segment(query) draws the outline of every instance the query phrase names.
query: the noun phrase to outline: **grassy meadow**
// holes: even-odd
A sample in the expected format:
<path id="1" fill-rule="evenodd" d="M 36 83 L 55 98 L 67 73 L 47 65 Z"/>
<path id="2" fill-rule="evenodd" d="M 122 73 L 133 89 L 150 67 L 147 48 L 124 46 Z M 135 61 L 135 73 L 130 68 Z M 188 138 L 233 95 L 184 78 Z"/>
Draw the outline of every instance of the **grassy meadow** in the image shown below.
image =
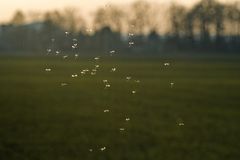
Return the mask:
<path id="1" fill-rule="evenodd" d="M 11 57 L 1 56 L 0 62 L 0 160 L 7 160 L 180 160 L 235 160 L 240 158 L 240 129 L 239 125 L 240 119 L 240 58 L 135 58 L 131 57 L 117 58 L 101 57 L 99 61 L 94 60 L 94 57 L 85 57 L 77 59 L 69 58 L 64 60 L 59 57 Z M 96 75 L 88 73 L 81 75 L 83 69 L 93 69 L 95 65 L 100 65 Z M 111 87 L 106 89 L 103 80 L 108 80 Z M 72 79 L 71 74 L 76 74 L 79 76 Z M 111 72 L 112 67 L 116 67 L 116 72 Z M 170 66 L 164 66 L 164 63 L 170 63 Z M 47 68 L 52 70 L 46 73 Z M 125 80 L 130 76 L 131 80 Z M 136 91 L 135 95 L 131 91 Z M 131 118 L 127 122 L 126 118 Z"/>

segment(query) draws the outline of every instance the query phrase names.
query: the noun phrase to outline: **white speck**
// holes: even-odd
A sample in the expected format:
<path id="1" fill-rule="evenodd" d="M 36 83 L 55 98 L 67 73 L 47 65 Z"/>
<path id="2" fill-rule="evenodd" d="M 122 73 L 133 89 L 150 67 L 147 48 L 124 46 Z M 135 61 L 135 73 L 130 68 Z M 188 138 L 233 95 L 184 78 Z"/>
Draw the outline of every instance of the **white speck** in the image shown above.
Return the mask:
<path id="1" fill-rule="evenodd" d="M 129 33 L 128 36 L 130 37 L 135 35 L 133 33 Z"/>
<path id="2" fill-rule="evenodd" d="M 99 68 L 101 66 L 99 65 L 95 65 L 95 68 Z"/>
<path id="3" fill-rule="evenodd" d="M 135 44 L 132 40 L 130 43 L 129 41 L 129 46 L 131 46 Z"/>
<path id="4" fill-rule="evenodd" d="M 182 122 L 178 123 L 179 126 L 183 126 L 186 125 Z"/>
<path id="5" fill-rule="evenodd" d="M 103 80 L 103 83 L 107 83 L 109 81 L 107 80 Z"/>
<path id="6" fill-rule="evenodd" d="M 170 63 L 164 63 L 164 66 L 170 66 Z"/>
<path id="7" fill-rule="evenodd" d="M 130 121 L 130 118 L 127 118 L 124 120 L 129 121 Z"/>
<path id="8" fill-rule="evenodd" d="M 47 51 L 49 54 L 52 50 L 51 49 L 47 49 Z"/>
<path id="9" fill-rule="evenodd" d="M 100 58 L 99 57 L 95 57 L 94 60 L 99 60 Z"/>
<path id="10" fill-rule="evenodd" d="M 106 88 L 110 88 L 112 86 L 110 84 L 106 84 L 105 87 Z"/>
<path id="11" fill-rule="evenodd" d="M 136 83 L 140 83 L 140 80 L 135 80 Z"/>
<path id="12" fill-rule="evenodd" d="M 136 91 L 132 91 L 132 94 L 136 94 Z"/>
<path id="13" fill-rule="evenodd" d="M 69 32 L 66 31 L 65 34 L 67 37 L 69 34 Z"/>
<path id="14" fill-rule="evenodd" d="M 125 131 L 125 128 L 119 128 L 120 131 Z"/>
<path id="15" fill-rule="evenodd" d="M 93 152 L 93 149 L 89 149 L 90 152 Z"/>
<path id="16" fill-rule="evenodd" d="M 85 73 L 90 71 L 88 69 L 85 69 L 81 71 L 81 74 L 83 75 L 87 74 Z"/>
<path id="17" fill-rule="evenodd" d="M 63 58 L 64 59 L 68 58 L 68 55 L 64 55 Z"/>
<path id="18" fill-rule="evenodd" d="M 111 54 L 114 54 L 115 52 L 115 50 L 110 51 Z"/>
<path id="19" fill-rule="evenodd" d="M 116 68 L 112 68 L 111 71 L 111 72 L 115 72 L 116 70 Z"/>
<path id="20" fill-rule="evenodd" d="M 69 84 L 65 83 L 61 83 L 61 86 L 67 86 Z"/>
<path id="21" fill-rule="evenodd" d="M 180 117 L 177 121 L 178 126 L 184 126 L 185 125 L 183 120 L 182 120 Z"/>
<path id="22" fill-rule="evenodd" d="M 56 53 L 55 51 L 56 55 L 60 54 L 60 51 L 56 51 Z"/>
<path id="23" fill-rule="evenodd" d="M 111 111 L 107 109 L 103 111 L 105 112 L 103 113 L 107 113 Z"/>
<path id="24" fill-rule="evenodd" d="M 85 72 L 89 72 L 89 69 L 84 69 L 83 71 Z"/>
<path id="25" fill-rule="evenodd" d="M 94 31 L 90 28 L 89 28 L 85 30 L 89 33 L 92 33 Z"/>
<path id="26" fill-rule="evenodd" d="M 103 147 L 99 149 L 102 151 L 106 150 L 106 147 Z"/>
<path id="27" fill-rule="evenodd" d="M 111 56 L 117 52 L 114 50 L 112 50 L 111 52 L 110 50 L 110 54 Z"/>
<path id="28" fill-rule="evenodd" d="M 78 75 L 76 74 L 72 74 L 71 77 L 74 78 L 78 77 Z"/>
<path id="29" fill-rule="evenodd" d="M 174 85 L 174 83 L 173 82 L 170 83 L 171 87 L 171 89 Z"/>
<path id="30" fill-rule="evenodd" d="M 77 58 L 80 56 L 77 54 L 74 55 L 76 59 Z"/>
<path id="31" fill-rule="evenodd" d="M 51 72 L 51 69 L 50 68 L 46 68 L 45 71 L 47 72 Z"/>
<path id="32" fill-rule="evenodd" d="M 127 81 L 131 80 L 131 77 L 129 76 L 127 77 L 126 78 Z"/>
<path id="33" fill-rule="evenodd" d="M 91 72 L 91 75 L 96 75 L 96 72 Z"/>

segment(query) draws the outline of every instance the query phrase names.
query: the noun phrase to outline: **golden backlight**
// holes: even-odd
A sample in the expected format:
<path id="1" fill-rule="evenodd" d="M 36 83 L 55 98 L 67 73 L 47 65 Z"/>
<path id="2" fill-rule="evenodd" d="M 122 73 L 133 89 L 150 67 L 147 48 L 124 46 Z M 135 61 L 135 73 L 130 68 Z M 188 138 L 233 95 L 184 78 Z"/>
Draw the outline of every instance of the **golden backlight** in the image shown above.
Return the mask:
<path id="1" fill-rule="evenodd" d="M 136 1 L 134 0 L 39 0 L 41 1 L 35 0 L 6 0 L 1 2 L 0 15 L 0 22 L 8 21 L 15 11 L 19 9 L 25 12 L 34 11 L 38 11 L 40 12 L 48 10 L 58 9 L 62 9 L 66 7 L 76 7 L 80 9 L 82 14 L 87 15 L 92 11 L 98 7 L 103 6 L 109 3 L 118 4 L 125 4 L 130 3 Z M 150 2 L 165 3 L 175 2 L 180 3 L 187 5 L 191 5 L 200 0 L 145 0 Z M 221 0 L 219 1 L 225 2 L 234 1 L 232 0 Z"/>

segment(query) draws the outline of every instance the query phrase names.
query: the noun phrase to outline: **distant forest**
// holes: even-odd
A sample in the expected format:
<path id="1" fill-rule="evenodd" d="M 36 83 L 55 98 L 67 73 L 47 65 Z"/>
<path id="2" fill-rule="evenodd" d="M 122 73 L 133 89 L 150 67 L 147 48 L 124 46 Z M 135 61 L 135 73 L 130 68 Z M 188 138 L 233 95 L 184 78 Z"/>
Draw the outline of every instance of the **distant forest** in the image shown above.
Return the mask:
<path id="1" fill-rule="evenodd" d="M 240 53 L 240 2 L 228 4 L 224 4 L 214 0 L 202 0 L 190 8 L 174 3 L 169 6 L 164 14 L 160 18 L 162 6 L 143 1 L 137 1 L 126 7 L 114 5 L 108 5 L 97 9 L 94 13 L 91 24 L 80 14 L 76 8 L 67 8 L 61 11 L 51 11 L 39 14 L 33 12 L 30 16 L 19 10 L 13 16 L 11 20 L 7 23 L 0 25 L 0 52 L 34 51 L 43 52 L 50 52 L 71 51 L 76 50 L 76 52 L 104 52 L 114 50 L 126 51 L 126 53 L 134 52 L 138 53 L 155 54 L 167 51 L 179 52 L 184 51 L 214 52 L 233 53 Z M 165 28 L 163 32 L 161 27 Z"/>

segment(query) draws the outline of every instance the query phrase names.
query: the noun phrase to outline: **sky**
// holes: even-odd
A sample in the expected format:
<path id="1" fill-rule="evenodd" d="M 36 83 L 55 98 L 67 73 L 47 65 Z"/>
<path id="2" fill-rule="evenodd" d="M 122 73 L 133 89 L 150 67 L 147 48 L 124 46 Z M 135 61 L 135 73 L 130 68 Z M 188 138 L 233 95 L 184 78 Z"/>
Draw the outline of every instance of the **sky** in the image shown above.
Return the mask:
<path id="1" fill-rule="evenodd" d="M 102 6 L 103 6 L 110 3 L 115 4 L 126 4 L 136 1 L 134 0 L 0 0 L 0 22 L 4 22 L 9 20 L 17 9 L 19 9 L 25 12 L 32 11 L 39 11 L 39 12 L 56 9 L 62 9 L 68 7 L 73 7 L 80 8 L 81 14 L 86 15 L 94 11 L 97 7 Z M 145 0 L 151 2 L 164 3 L 168 3 L 173 1 L 175 2 L 182 3 L 186 5 L 191 5 L 195 3 L 200 0 Z M 233 1 L 234 0 L 219 0 L 225 2 Z"/>

